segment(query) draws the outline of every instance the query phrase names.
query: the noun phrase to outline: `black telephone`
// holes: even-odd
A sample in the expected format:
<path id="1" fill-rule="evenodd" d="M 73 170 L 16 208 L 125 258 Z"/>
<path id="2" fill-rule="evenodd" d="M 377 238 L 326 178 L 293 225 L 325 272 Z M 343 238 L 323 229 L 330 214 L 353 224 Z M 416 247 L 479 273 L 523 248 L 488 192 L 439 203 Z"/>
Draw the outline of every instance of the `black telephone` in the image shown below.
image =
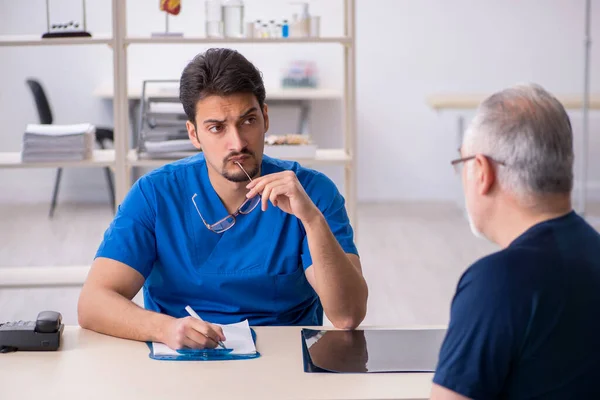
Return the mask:
<path id="1" fill-rule="evenodd" d="M 0 324 L 0 353 L 5 353 L 19 350 L 24 351 L 52 351 L 57 350 L 60 346 L 60 338 L 65 326 L 62 323 L 62 315 L 54 311 L 43 311 L 38 314 L 36 321 L 17 321 Z"/>

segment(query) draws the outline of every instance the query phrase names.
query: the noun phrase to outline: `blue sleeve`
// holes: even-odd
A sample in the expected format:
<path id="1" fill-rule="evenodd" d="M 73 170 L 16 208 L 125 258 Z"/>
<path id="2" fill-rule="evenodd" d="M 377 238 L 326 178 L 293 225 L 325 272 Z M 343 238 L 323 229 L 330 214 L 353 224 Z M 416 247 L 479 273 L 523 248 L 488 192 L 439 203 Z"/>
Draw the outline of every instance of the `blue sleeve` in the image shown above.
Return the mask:
<path id="1" fill-rule="evenodd" d="M 154 189 L 150 181 L 143 177 L 135 183 L 120 206 L 114 219 L 104 234 L 104 238 L 97 252 L 95 257 L 103 257 L 112 259 L 123 263 L 138 271 L 146 279 L 151 272 L 157 253 L 155 235 L 155 196 Z"/>
<path id="2" fill-rule="evenodd" d="M 498 397 L 503 389 L 515 352 L 515 322 L 507 293 L 511 293 L 506 283 L 506 279 L 502 276 L 505 265 L 479 265 L 483 260 L 475 264 L 464 274 L 459 283 L 452 303 L 449 327 L 440 352 L 438 364 L 433 381 L 437 384 L 469 398 L 480 399 L 490 399 Z"/>
<path id="3" fill-rule="evenodd" d="M 345 206 L 345 201 L 343 197 L 339 192 L 335 184 L 328 177 L 321 173 L 315 173 L 304 185 L 304 189 L 315 204 L 323 214 L 333 234 L 342 248 L 345 252 L 358 255 L 358 252 L 354 242 L 354 238 L 353 229 L 350 223 Z M 304 270 L 312 265 L 312 258 L 309 250 L 308 239 L 305 235 L 302 246 L 302 259 Z"/>

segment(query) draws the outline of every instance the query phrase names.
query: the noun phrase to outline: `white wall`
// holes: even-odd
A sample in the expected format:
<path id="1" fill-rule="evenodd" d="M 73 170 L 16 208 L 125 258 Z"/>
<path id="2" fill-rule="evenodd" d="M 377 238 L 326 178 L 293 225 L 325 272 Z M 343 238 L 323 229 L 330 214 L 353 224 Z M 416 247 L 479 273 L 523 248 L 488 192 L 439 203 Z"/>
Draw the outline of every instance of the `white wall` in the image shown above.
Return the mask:
<path id="1" fill-rule="evenodd" d="M 424 0 L 420 1 L 398 0 L 359 1 L 357 17 L 358 53 L 358 141 L 360 153 L 359 187 L 361 200 L 432 199 L 449 199 L 456 193 L 457 185 L 448 161 L 455 157 L 456 142 L 455 137 L 456 113 L 436 113 L 428 108 L 424 99 L 434 92 L 487 93 L 518 82 L 534 81 L 557 93 L 581 93 L 583 85 L 583 66 L 584 0 Z M 597 71 L 600 35 L 600 7 L 593 1 L 592 89 L 596 92 L 600 89 Z M 592 115 L 591 131 L 595 138 L 590 153 L 598 160 L 600 119 Z M 571 113 L 576 136 L 580 135 L 581 113 Z M 591 160 L 590 169 L 596 181 L 600 179 L 598 161 Z"/>
<path id="2" fill-rule="evenodd" d="M 426 106 L 425 97 L 436 92 L 490 92 L 518 82 L 535 81 L 558 93 L 580 93 L 583 82 L 583 30 L 584 0 L 453 0 L 357 0 L 357 96 L 359 199 L 366 201 L 403 200 L 448 200 L 457 197 L 457 183 L 448 162 L 455 154 L 455 113 L 435 113 Z M 110 105 L 91 96 L 96 87 L 112 79 L 111 50 L 103 46 L 0 48 L 0 150 L 18 151 L 23 127 L 37 118 L 31 97 L 24 84 L 26 76 L 37 76 L 42 79 L 50 95 L 57 123 L 88 121 L 98 124 L 110 124 L 113 115 Z M 263 70 L 267 85 L 275 85 L 285 62 L 295 56 L 318 59 L 323 86 L 341 87 L 341 48 L 336 45 L 303 45 L 286 47 L 269 45 L 237 47 Z M 144 78 L 178 78 L 185 63 L 204 48 L 200 46 L 138 46 L 130 47 L 129 79 L 134 82 Z M 31 201 L 48 201 L 51 191 L 53 170 L 0 170 L 0 202 Z M 45 29 L 44 0 L 13 1 L 0 0 L 0 34 L 40 33 Z M 64 177 L 62 200 L 105 201 L 104 178 L 99 170 L 69 170 Z M 130 34 L 146 35 L 161 28 L 164 19 L 157 9 L 157 1 L 129 0 L 128 27 Z M 313 135 L 318 143 L 329 147 L 339 145 L 339 104 L 328 102 L 319 107 L 312 121 Z M 186 0 L 179 16 L 172 18 L 171 29 L 184 31 L 190 35 L 203 33 L 203 2 Z M 312 10 L 323 17 L 323 35 L 342 33 L 342 2 L 337 0 L 312 1 Z M 287 2 L 263 0 L 246 1 L 248 19 L 290 17 Z M 88 29 L 94 33 L 110 32 L 110 0 L 88 0 Z M 598 92 L 599 86 L 594 70 L 600 49 L 600 7 L 593 9 L 592 89 Z M 600 181 L 598 159 L 600 119 L 592 113 L 592 139 L 590 169 L 594 181 Z M 50 1 L 56 20 L 79 18 L 79 1 Z M 281 112 L 275 128 L 285 132 L 294 114 Z M 575 111 L 572 115 L 577 138 L 581 127 L 580 113 Z M 327 169 L 339 180 L 340 171 Z"/>

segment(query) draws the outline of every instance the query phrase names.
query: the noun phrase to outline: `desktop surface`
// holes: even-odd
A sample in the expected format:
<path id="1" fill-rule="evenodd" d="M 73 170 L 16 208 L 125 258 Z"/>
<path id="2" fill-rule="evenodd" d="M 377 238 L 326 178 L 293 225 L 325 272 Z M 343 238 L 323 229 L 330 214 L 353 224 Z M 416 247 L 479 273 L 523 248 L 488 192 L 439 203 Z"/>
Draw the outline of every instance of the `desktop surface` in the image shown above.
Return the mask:
<path id="1" fill-rule="evenodd" d="M 424 399 L 429 398 L 433 373 L 348 374 L 308 373 L 303 372 L 301 337 L 301 327 L 255 327 L 258 350 L 262 356 L 256 359 L 233 361 L 159 361 L 148 358 L 149 350 L 145 343 L 114 338 L 70 325 L 65 329 L 60 350 L 53 352 L 19 352 L 0 355 L 0 381 L 2 398 L 37 399 L 160 399 L 183 398 L 259 399 Z"/>

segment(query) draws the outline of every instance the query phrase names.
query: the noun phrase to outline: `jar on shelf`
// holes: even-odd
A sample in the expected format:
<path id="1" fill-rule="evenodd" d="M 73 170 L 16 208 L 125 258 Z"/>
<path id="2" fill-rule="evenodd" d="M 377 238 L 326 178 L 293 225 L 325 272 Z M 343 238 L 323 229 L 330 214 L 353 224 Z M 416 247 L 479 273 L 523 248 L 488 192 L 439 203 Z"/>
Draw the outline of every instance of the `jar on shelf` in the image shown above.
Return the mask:
<path id="1" fill-rule="evenodd" d="M 206 37 L 211 38 L 223 38 L 223 21 L 222 14 L 223 10 L 221 0 L 205 0 L 205 13 L 206 17 L 205 30 Z"/>
<path id="2" fill-rule="evenodd" d="M 243 37 L 244 8 L 244 4 L 242 0 L 225 0 L 223 3 L 223 28 L 225 37 L 232 38 L 238 38 Z"/>

